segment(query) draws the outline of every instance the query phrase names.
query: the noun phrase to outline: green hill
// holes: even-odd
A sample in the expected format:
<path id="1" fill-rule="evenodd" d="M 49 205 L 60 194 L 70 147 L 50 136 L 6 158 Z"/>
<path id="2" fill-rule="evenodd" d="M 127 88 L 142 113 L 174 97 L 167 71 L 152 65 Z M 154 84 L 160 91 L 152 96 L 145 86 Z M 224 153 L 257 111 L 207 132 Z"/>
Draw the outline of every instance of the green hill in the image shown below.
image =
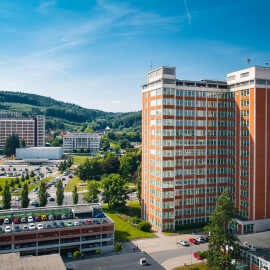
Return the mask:
<path id="1" fill-rule="evenodd" d="M 0 112 L 16 112 L 20 116 L 30 116 L 32 117 L 38 114 L 46 114 L 46 129 L 50 128 L 57 129 L 72 129 L 79 130 L 83 132 L 89 130 L 97 130 L 106 128 L 106 126 L 124 131 L 128 131 L 141 132 L 141 111 L 122 113 L 114 113 L 91 109 L 84 108 L 75 104 L 58 101 L 49 97 L 38 95 L 19 92 L 0 91 Z"/>

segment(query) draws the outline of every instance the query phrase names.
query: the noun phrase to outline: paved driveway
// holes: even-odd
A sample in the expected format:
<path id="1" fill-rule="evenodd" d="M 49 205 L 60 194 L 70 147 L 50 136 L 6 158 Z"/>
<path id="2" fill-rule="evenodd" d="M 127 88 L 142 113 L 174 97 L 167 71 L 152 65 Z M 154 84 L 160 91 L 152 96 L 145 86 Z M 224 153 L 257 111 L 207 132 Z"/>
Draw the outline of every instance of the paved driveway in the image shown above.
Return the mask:
<path id="1" fill-rule="evenodd" d="M 178 246 L 177 243 L 180 240 L 184 240 L 188 241 L 189 238 L 193 238 L 202 234 L 192 234 L 194 235 L 187 234 L 171 236 L 167 236 L 160 232 L 155 232 L 158 238 L 152 239 L 146 239 L 136 240 L 132 241 L 134 245 L 138 246 L 138 248 L 147 252 L 158 262 L 166 269 L 170 270 L 176 267 L 190 264 L 198 262 L 198 260 L 193 257 L 193 253 L 197 251 L 203 251 L 208 249 L 208 244 L 192 245 L 188 247 Z"/>

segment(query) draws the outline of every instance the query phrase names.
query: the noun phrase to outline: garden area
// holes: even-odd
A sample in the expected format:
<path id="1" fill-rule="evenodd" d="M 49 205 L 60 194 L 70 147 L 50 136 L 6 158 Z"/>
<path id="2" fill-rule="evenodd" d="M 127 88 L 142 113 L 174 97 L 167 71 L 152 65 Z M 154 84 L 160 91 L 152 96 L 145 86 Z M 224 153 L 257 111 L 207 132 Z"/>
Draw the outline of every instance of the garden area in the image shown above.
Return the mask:
<path id="1" fill-rule="evenodd" d="M 173 269 L 174 270 L 207 270 L 209 269 L 206 263 L 199 263 L 197 264 L 196 264 L 185 266 L 178 267 Z"/>

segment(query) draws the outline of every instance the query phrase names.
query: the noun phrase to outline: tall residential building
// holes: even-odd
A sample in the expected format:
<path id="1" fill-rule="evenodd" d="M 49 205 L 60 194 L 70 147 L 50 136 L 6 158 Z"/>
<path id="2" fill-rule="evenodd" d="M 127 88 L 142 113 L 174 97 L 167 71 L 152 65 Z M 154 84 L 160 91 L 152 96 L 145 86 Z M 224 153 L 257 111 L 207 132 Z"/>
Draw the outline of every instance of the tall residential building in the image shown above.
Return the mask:
<path id="1" fill-rule="evenodd" d="M 63 135 L 63 142 L 64 152 L 67 153 L 75 151 L 73 150 L 85 149 L 90 149 L 90 152 L 94 154 L 94 153 L 98 153 L 101 145 L 101 136 L 97 134 L 93 133 L 89 134 L 90 133 L 74 133 L 67 135 Z"/>
<path id="2" fill-rule="evenodd" d="M 25 118 L 13 117 L 9 117 L 9 115 L 3 115 L 0 118 L 0 150 L 2 150 L 4 146 L 7 136 L 14 134 L 18 134 L 20 140 L 24 139 L 26 143 L 26 146 L 32 147 L 36 146 L 40 147 L 45 146 L 45 115 L 38 115 L 34 118 Z"/>
<path id="3" fill-rule="evenodd" d="M 268 157 L 270 136 L 266 132 L 270 117 L 267 107 L 268 101 L 267 90 L 270 85 L 270 68 L 255 67 L 228 74 L 227 82 L 223 81 L 210 80 L 192 81 L 176 79 L 176 69 L 172 67 L 161 67 L 148 73 L 147 83 L 143 85 L 143 140 L 142 195 L 142 217 L 150 222 L 159 230 L 174 230 L 178 225 L 204 222 L 209 220 L 209 214 L 214 211 L 217 197 L 226 189 L 239 210 L 239 218 L 233 229 L 243 233 L 264 230 L 270 226 L 270 200 L 266 197 L 270 190 L 270 175 L 268 171 L 269 164 Z"/>

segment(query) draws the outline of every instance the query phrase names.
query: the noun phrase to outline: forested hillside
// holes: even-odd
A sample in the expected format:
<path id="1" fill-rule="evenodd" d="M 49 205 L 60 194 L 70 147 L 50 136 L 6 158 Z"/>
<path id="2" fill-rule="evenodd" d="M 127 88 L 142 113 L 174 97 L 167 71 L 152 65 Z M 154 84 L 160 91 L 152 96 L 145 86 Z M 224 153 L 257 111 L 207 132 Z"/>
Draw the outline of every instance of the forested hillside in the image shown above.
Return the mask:
<path id="1" fill-rule="evenodd" d="M 124 113 L 112 113 L 99 110 L 89 109 L 73 104 L 55 100 L 49 97 L 19 92 L 0 91 L 0 106 L 1 112 L 14 112 L 18 113 L 18 116 L 34 116 L 38 114 L 46 114 L 46 128 L 61 129 L 69 128 L 87 132 L 93 130 L 105 129 L 107 125 L 112 128 L 127 131 L 141 132 L 141 111 Z"/>

